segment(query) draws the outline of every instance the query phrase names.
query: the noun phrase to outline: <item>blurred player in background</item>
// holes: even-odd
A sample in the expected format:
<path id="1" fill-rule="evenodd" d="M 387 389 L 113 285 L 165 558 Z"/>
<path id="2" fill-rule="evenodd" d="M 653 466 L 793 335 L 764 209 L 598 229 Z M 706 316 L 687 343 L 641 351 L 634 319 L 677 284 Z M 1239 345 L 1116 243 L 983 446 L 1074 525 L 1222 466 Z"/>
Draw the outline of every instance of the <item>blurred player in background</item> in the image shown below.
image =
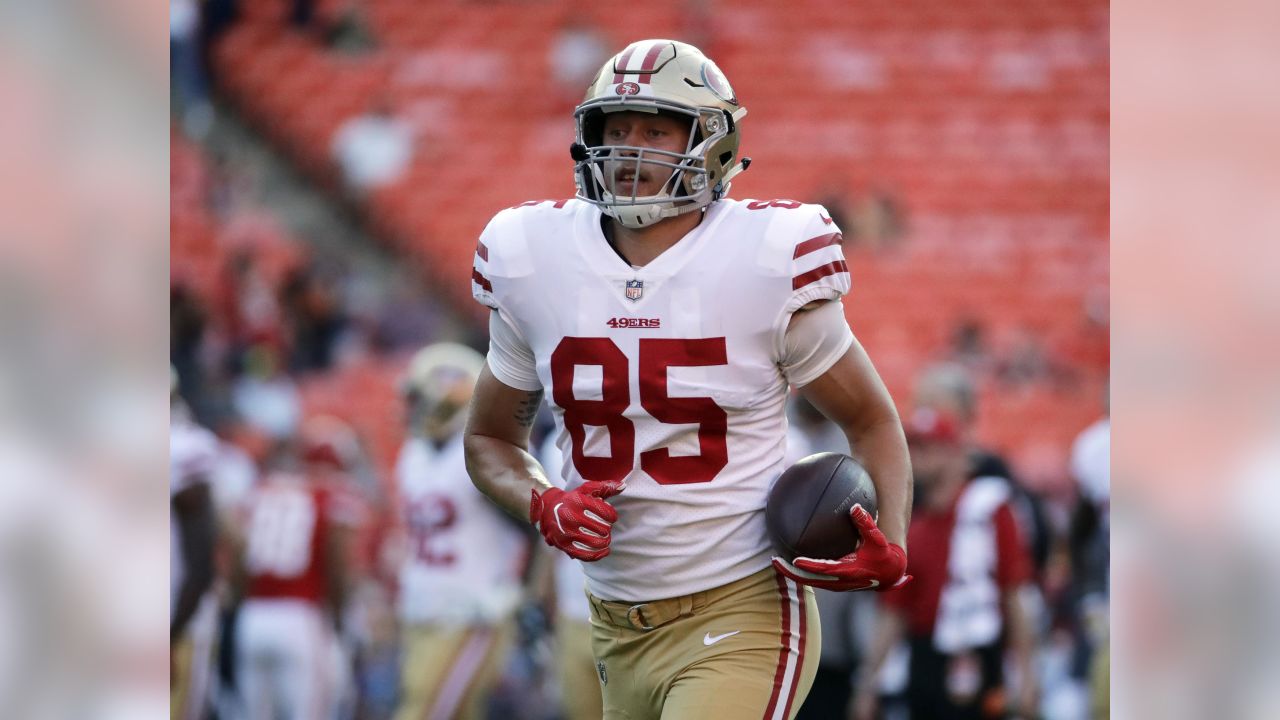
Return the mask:
<path id="1" fill-rule="evenodd" d="M 586 578 L 580 561 L 560 552 L 555 552 L 553 561 L 554 593 L 553 627 L 556 645 L 556 672 L 560 687 L 560 695 L 567 720 L 599 720 L 603 715 L 601 684 L 591 647 L 591 611 L 586 592 Z M 549 434 L 540 448 L 539 457 L 549 480 L 558 487 L 564 487 L 563 458 L 556 444 L 554 434 Z"/>
<path id="2" fill-rule="evenodd" d="M 1108 413 L 1081 432 L 1073 442 L 1071 454 L 1071 474 L 1077 483 L 1078 499 L 1072 518 L 1069 541 L 1073 583 L 1072 601 L 1077 604 L 1077 616 L 1081 621 L 1080 634 L 1083 641 L 1085 667 L 1076 669 L 1087 676 L 1095 717 L 1110 717 L 1110 658 L 1109 620 L 1110 600 L 1110 546 L 1111 534 L 1110 509 L 1111 424 Z M 1109 401 L 1104 396 L 1104 405 L 1109 410 Z"/>
<path id="3" fill-rule="evenodd" d="M 468 405 L 484 361 L 477 352 L 461 344 L 441 343 L 424 347 L 411 361 L 406 386 L 411 432 L 401 451 L 396 468 L 405 535 L 399 572 L 399 614 L 402 625 L 401 699 L 396 720 L 427 718 L 484 718 L 487 699 L 515 638 L 513 615 L 522 597 L 522 581 L 528 564 L 529 540 L 527 531 L 501 512 L 472 485 L 466 471 L 462 435 Z"/>
<path id="4" fill-rule="evenodd" d="M 209 481 L 218 453 L 218 441 L 212 433 L 197 424 L 178 395 L 176 373 L 171 370 L 170 464 L 171 530 L 171 622 L 171 719 L 190 720 L 204 717 L 209 699 L 209 681 L 212 676 L 213 644 L 216 628 L 216 602 L 209 591 L 214 579 L 215 515 Z"/>
<path id="5" fill-rule="evenodd" d="M 346 421 L 328 415 L 310 417 L 303 423 L 300 432 L 303 466 L 310 480 L 323 490 L 336 541 L 331 546 L 341 555 L 331 563 L 340 586 L 334 589 L 342 594 L 330 603 L 333 612 L 339 613 L 330 647 L 329 673 L 333 711 L 338 718 L 351 717 L 356 703 L 356 679 L 353 672 L 358 653 L 368 642 L 369 586 L 376 583 L 372 578 L 371 544 L 377 539 L 376 528 L 371 527 L 374 511 L 366 489 L 358 478 L 364 468 L 364 454 L 356 432 Z"/>
<path id="6" fill-rule="evenodd" d="M 1108 415 L 1097 420 L 1079 434 L 1072 444 L 1070 470 L 1077 484 L 1078 500 L 1073 514 L 1070 541 L 1074 576 L 1079 585 L 1078 592 L 1082 600 L 1091 595 L 1106 596 L 1109 592 L 1111 423 Z"/>
<path id="7" fill-rule="evenodd" d="M 739 154 L 739 124 L 746 115 L 722 71 L 693 45 L 649 39 L 631 44 L 602 67 L 575 113 L 577 199 L 529 203 L 498 213 L 481 236 L 472 277 L 474 298 L 491 309 L 489 358 L 478 385 L 467 434 L 467 463 L 476 485 L 515 517 L 528 518 L 549 544 L 584 562 L 592 611 L 593 648 L 607 718 L 793 718 L 813 680 L 820 643 L 816 605 L 804 582 L 839 590 L 891 589 L 904 580 L 906 529 L 910 511 L 909 457 L 893 402 L 845 319 L 840 299 L 850 287 L 838 229 L 822 207 L 787 200 L 727 201 L 730 182 L 749 162 Z M 787 387 L 794 385 L 840 426 L 877 485 L 883 533 L 861 507 L 851 517 L 867 541 L 858 553 L 836 561 L 774 561 L 762 518 L 767 491 L 784 468 Z M 528 449 L 530 427 L 544 391 L 549 391 L 567 483 L 554 486 Z"/>
<path id="8" fill-rule="evenodd" d="M 1051 552 L 1051 532 L 1041 499 L 1016 478 L 1007 460 L 1000 454 L 976 442 L 976 426 L 979 410 L 977 389 L 969 371 L 960 363 L 946 362 L 928 366 L 919 373 L 915 381 L 913 404 L 918 409 L 933 409 L 950 417 L 956 425 L 959 439 L 969 456 L 971 477 L 1003 478 L 1009 485 L 1012 494 L 1011 504 L 1023 535 L 1032 553 L 1033 568 L 1038 579 L 1044 571 Z"/>
<path id="9" fill-rule="evenodd" d="M 1030 559 L 1011 509 L 1009 485 L 1001 478 L 970 478 L 970 459 L 954 417 L 928 408 L 913 414 L 906 425 L 920 501 L 908 534 L 913 550 L 909 569 L 915 581 L 897 593 L 884 596 L 877 630 L 856 697 L 859 720 L 874 719 L 878 673 L 891 648 L 905 637 L 911 647 L 908 698 L 912 718 L 947 720 L 1036 716 L 1036 687 L 1032 653 L 1033 632 L 1023 590 L 1031 578 Z M 1010 698 L 1005 670 L 1006 649 L 1017 681 L 1017 694 Z"/>
<path id="10" fill-rule="evenodd" d="M 349 682 L 349 667 L 340 667 L 338 645 L 350 582 L 349 554 L 350 530 L 358 521 L 347 494 L 337 485 L 342 467 L 342 448 L 304 432 L 300 442 L 278 450 L 267 473 L 248 498 L 241 527 L 242 541 L 234 580 L 244 598 L 235 624 L 236 686 L 245 719 L 256 720 L 266 718 L 324 718 L 332 714 Z"/>

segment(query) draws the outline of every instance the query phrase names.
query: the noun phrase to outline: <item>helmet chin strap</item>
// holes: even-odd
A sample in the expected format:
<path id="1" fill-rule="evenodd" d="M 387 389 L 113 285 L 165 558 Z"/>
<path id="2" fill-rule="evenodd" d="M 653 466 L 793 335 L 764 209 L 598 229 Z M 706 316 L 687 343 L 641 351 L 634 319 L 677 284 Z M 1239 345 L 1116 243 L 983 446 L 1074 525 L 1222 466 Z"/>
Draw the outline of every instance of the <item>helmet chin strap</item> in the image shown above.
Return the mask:
<path id="1" fill-rule="evenodd" d="M 660 220 L 696 211 L 705 210 L 709 205 L 690 204 L 677 206 L 670 202 L 656 202 L 641 205 L 623 206 L 607 206 L 601 209 L 605 215 L 612 217 L 625 227 L 635 229 L 652 225 Z"/>
<path id="2" fill-rule="evenodd" d="M 623 226 L 632 229 L 636 229 L 650 226 L 667 216 L 663 210 L 674 210 L 674 208 L 664 208 L 665 203 L 649 203 L 649 204 L 625 206 L 613 206 L 603 208 L 604 213 L 618 221 Z"/>

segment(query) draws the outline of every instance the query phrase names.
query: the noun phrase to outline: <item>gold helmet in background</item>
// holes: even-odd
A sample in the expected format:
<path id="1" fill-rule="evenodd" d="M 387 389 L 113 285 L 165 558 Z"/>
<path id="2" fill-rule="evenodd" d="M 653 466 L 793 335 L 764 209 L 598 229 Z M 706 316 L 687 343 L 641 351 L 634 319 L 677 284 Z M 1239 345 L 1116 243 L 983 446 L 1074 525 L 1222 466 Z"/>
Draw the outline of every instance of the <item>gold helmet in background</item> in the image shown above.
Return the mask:
<path id="1" fill-rule="evenodd" d="M 606 62 L 590 85 L 584 101 L 575 109 L 576 139 L 572 147 L 578 198 L 593 204 L 628 228 L 646 227 L 662 219 L 702 209 L 728 193 L 731 179 L 749 165 L 751 159 L 739 157 L 739 122 L 747 115 L 719 67 L 694 46 L 678 41 L 655 39 L 635 42 Z M 624 111 L 660 113 L 688 119 L 692 129 L 684 154 L 633 146 L 604 145 L 603 138 L 604 115 Z M 646 196 L 613 194 L 605 180 L 609 173 L 605 163 L 616 163 L 622 158 L 635 162 L 637 174 L 641 163 L 669 169 L 671 174 L 659 193 Z"/>
<path id="2" fill-rule="evenodd" d="M 428 345 L 416 353 L 411 360 L 402 386 L 409 404 L 411 429 L 438 440 L 445 439 L 460 429 L 476 383 L 484 364 L 484 357 L 468 346 L 456 343 L 445 342 Z"/>

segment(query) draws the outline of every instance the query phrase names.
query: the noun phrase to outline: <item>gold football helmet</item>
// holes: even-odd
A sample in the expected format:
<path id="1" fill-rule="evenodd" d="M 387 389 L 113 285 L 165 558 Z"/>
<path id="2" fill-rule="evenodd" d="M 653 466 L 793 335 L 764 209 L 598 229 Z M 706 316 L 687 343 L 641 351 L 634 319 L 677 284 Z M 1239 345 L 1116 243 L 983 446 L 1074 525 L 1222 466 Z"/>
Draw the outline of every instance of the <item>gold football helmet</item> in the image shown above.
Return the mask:
<path id="1" fill-rule="evenodd" d="M 442 342 L 426 346 L 413 356 L 401 387 L 409 406 L 411 430 L 433 439 L 445 439 L 460 429 L 476 383 L 484 366 L 484 357 L 470 347 L 456 343 Z"/>
<path id="2" fill-rule="evenodd" d="M 740 158 L 738 123 L 747 115 L 719 67 L 694 46 L 678 41 L 655 39 L 635 42 L 606 62 L 590 85 L 584 100 L 575 110 L 576 140 L 572 147 L 578 198 L 601 208 L 603 212 L 629 228 L 647 227 L 662 219 L 701 209 L 728 193 L 731 179 L 749 166 L 750 158 Z M 689 120 L 692 126 L 684 154 L 642 147 L 603 144 L 604 114 L 625 111 L 660 113 Z M 658 194 L 643 196 L 614 194 L 606 182 L 610 170 L 605 163 L 614 164 L 633 161 L 638 175 L 641 163 L 670 170 L 670 176 Z"/>

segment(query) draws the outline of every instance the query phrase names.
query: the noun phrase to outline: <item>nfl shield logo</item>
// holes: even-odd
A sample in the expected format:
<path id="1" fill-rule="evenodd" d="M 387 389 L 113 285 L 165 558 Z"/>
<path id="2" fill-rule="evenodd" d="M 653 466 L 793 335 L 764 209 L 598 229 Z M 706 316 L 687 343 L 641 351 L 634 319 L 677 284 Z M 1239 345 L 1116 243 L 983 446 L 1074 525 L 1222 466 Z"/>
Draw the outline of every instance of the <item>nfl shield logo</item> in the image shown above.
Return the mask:
<path id="1" fill-rule="evenodd" d="M 628 300 L 634 301 L 638 301 L 641 297 L 643 293 L 643 280 L 632 280 L 630 281 L 626 281 L 625 291 L 625 295 Z"/>

